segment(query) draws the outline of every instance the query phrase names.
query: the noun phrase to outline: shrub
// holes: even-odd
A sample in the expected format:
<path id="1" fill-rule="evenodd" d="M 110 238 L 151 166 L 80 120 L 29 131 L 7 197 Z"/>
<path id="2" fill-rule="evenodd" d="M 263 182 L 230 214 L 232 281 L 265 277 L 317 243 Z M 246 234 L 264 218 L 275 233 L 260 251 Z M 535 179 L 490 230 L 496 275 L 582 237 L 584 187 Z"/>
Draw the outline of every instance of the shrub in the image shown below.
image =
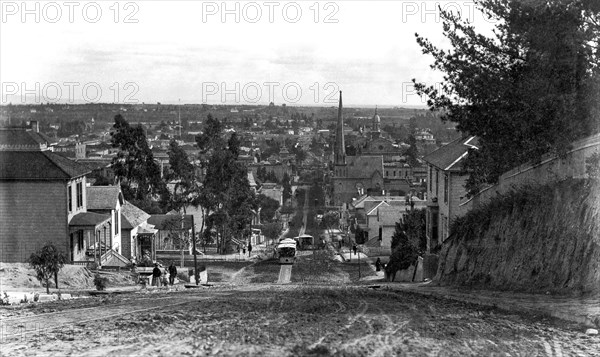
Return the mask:
<path id="1" fill-rule="evenodd" d="M 187 270 L 185 271 L 178 271 L 177 276 L 177 278 L 181 281 L 188 282 L 190 281 L 189 277 L 188 273 L 189 274 Z"/>
<path id="2" fill-rule="evenodd" d="M 42 249 L 32 253 L 29 259 L 29 263 L 36 272 L 36 276 L 38 280 L 46 285 L 47 292 L 49 295 L 49 282 L 51 278 L 55 279 L 56 288 L 58 288 L 58 281 L 57 276 L 59 271 L 63 267 L 67 260 L 64 254 L 60 251 L 49 241 Z"/>
<path id="3" fill-rule="evenodd" d="M 108 280 L 106 277 L 102 277 L 99 273 L 96 273 L 94 279 L 94 285 L 95 285 L 97 290 L 100 291 L 104 291 L 106 287 Z"/>

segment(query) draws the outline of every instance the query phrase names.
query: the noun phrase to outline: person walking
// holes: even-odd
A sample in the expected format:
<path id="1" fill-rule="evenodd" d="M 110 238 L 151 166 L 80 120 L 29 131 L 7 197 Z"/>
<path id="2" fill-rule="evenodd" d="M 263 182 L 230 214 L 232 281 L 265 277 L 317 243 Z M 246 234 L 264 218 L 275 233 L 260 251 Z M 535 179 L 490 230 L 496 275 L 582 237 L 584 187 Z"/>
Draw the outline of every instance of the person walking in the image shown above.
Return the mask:
<path id="1" fill-rule="evenodd" d="M 376 271 L 381 271 L 381 261 L 379 257 L 378 257 L 375 263 Z"/>
<path id="2" fill-rule="evenodd" d="M 169 283 L 171 286 L 174 285 L 175 278 L 177 275 L 177 270 L 175 265 L 174 265 L 172 261 L 169 267 Z"/>
<path id="3" fill-rule="evenodd" d="M 161 280 L 160 277 L 162 273 L 158 266 L 158 263 L 153 264 L 155 265 L 152 274 L 153 279 L 152 281 L 152 285 L 155 286 L 160 287 Z"/>
<path id="4" fill-rule="evenodd" d="M 355 243 L 352 248 L 354 253 L 355 256 L 357 253 L 357 247 Z"/>
<path id="5" fill-rule="evenodd" d="M 248 245 L 248 251 L 250 257 L 252 250 L 252 246 L 250 242 Z"/>

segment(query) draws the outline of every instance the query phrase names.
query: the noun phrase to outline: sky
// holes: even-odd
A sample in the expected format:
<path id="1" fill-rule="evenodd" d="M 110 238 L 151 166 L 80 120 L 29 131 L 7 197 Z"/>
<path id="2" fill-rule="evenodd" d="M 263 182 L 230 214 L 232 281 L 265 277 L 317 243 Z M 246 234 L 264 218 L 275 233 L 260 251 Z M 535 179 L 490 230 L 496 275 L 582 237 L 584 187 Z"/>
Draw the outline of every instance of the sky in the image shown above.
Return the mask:
<path id="1" fill-rule="evenodd" d="M 438 86 L 443 74 L 431 70 L 432 57 L 423 54 L 415 39 L 415 33 L 425 36 L 438 46 L 447 47 L 437 7 L 458 11 L 479 29 L 488 30 L 494 25 L 468 1 L 164 1 L 27 1 L 1 1 L 0 8 L 0 105 L 45 102 L 76 103 L 95 102 L 150 103 L 267 104 L 271 101 L 278 105 L 336 105 L 338 91 L 343 90 L 344 105 L 365 106 L 425 106 L 425 99 L 418 96 L 412 85 L 413 79 Z"/>

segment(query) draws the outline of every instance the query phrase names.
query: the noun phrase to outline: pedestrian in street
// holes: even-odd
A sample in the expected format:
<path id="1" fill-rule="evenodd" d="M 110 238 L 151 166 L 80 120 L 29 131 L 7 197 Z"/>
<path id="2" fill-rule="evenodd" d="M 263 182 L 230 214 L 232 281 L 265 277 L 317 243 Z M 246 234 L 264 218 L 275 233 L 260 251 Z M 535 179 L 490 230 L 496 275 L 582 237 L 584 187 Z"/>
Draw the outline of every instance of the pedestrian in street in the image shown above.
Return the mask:
<path id="1" fill-rule="evenodd" d="M 249 256 L 251 255 L 252 247 L 251 243 L 249 243 L 248 246 L 248 250 Z"/>
<path id="2" fill-rule="evenodd" d="M 358 254 L 357 253 L 357 248 L 356 244 L 354 244 L 352 250 L 353 248 L 354 255 Z"/>
<path id="3" fill-rule="evenodd" d="M 245 246 L 242 248 L 243 254 L 244 256 L 246 252 L 246 247 Z"/>
<path id="4" fill-rule="evenodd" d="M 158 267 L 158 263 L 155 263 L 155 264 L 152 274 L 153 279 L 152 280 L 152 286 L 155 286 L 160 287 L 160 277 L 162 273 L 161 272 L 160 268 Z"/>
<path id="5" fill-rule="evenodd" d="M 379 257 L 378 257 L 375 263 L 376 271 L 381 271 L 381 261 Z"/>
<path id="6" fill-rule="evenodd" d="M 172 261 L 171 264 L 169 267 L 169 283 L 171 286 L 174 285 L 175 278 L 177 275 L 177 270 Z"/>

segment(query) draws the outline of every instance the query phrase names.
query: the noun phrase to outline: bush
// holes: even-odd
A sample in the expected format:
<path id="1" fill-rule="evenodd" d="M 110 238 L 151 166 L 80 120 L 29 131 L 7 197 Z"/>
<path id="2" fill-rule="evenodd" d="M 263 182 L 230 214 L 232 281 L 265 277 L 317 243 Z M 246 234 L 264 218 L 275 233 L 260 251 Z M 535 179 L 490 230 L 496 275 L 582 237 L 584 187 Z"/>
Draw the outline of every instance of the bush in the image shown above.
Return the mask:
<path id="1" fill-rule="evenodd" d="M 177 277 L 180 281 L 189 282 L 190 280 L 187 269 L 186 271 L 178 271 L 177 273 Z"/>
<path id="2" fill-rule="evenodd" d="M 102 277 L 99 273 L 96 273 L 94 279 L 94 285 L 95 285 L 97 290 L 100 291 L 104 291 L 106 287 L 108 280 L 106 277 Z"/>
<path id="3" fill-rule="evenodd" d="M 36 276 L 38 280 L 46 285 L 47 292 L 49 295 L 49 282 L 51 278 L 55 279 L 56 288 L 58 288 L 58 281 L 57 277 L 58 273 L 67 261 L 66 256 L 53 245 L 54 244 L 50 242 L 34 253 L 32 253 L 29 259 L 29 263 L 36 272 Z"/>

